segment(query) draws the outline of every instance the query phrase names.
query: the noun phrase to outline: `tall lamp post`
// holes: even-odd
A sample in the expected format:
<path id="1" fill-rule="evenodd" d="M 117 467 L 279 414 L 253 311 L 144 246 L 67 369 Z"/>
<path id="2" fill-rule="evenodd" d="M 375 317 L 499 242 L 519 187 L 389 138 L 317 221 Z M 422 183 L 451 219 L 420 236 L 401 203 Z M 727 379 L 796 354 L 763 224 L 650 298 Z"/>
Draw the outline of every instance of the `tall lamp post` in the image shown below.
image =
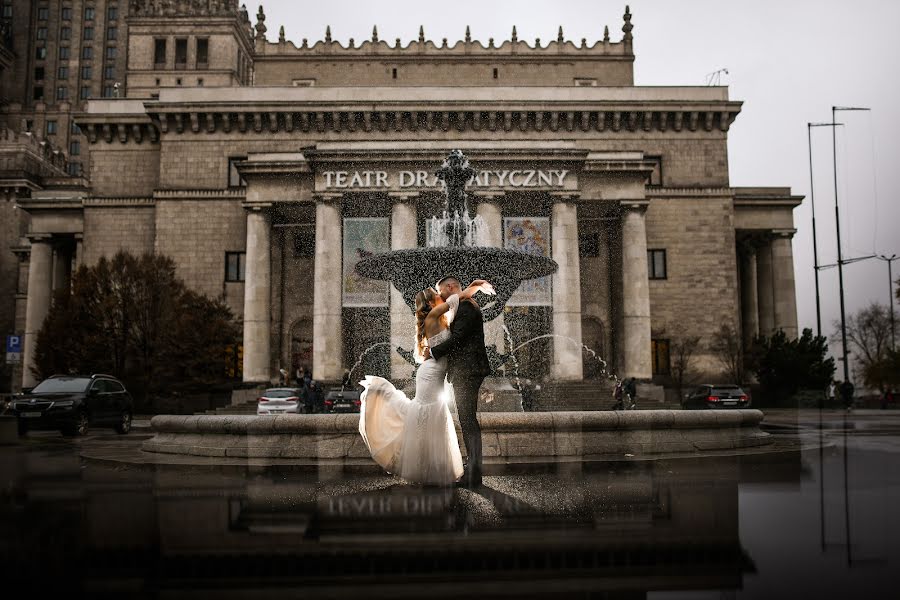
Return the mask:
<path id="1" fill-rule="evenodd" d="M 808 122 L 808 143 L 809 157 L 810 179 L 810 197 L 812 213 L 812 230 L 814 261 L 815 288 L 816 310 L 817 336 L 822 336 L 821 323 L 820 293 L 819 280 L 819 273 L 820 267 L 818 261 L 816 223 L 814 195 L 814 188 L 813 165 L 811 145 L 811 132 L 813 127 L 832 127 L 841 126 L 841 123 L 812 123 Z"/>
<path id="2" fill-rule="evenodd" d="M 849 372 L 846 327 L 843 276 L 843 261 L 841 245 L 838 194 L 838 187 L 836 153 L 836 111 L 867 111 L 871 109 L 862 107 L 848 107 L 832 106 L 832 122 L 834 183 L 835 212 L 836 226 L 837 250 L 838 261 L 840 310 L 841 321 L 842 353 L 844 381 L 850 381 Z"/>
<path id="3" fill-rule="evenodd" d="M 888 263 L 889 287 L 889 305 L 891 328 L 891 348 L 896 351 L 895 332 L 894 301 L 894 296 L 892 274 L 892 262 L 896 260 L 900 259 L 895 253 L 889 257 L 885 255 L 880 255 L 876 257 Z"/>

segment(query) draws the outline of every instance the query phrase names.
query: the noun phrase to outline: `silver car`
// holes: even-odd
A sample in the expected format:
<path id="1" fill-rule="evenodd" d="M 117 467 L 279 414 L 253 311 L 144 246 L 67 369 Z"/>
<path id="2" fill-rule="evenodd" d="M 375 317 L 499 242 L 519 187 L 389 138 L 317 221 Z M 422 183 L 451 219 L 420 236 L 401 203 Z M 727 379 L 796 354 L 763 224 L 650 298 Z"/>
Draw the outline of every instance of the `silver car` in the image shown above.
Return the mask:
<path id="1" fill-rule="evenodd" d="M 269 388 L 258 399 L 257 415 L 274 415 L 290 413 L 302 413 L 301 390 L 297 388 Z"/>

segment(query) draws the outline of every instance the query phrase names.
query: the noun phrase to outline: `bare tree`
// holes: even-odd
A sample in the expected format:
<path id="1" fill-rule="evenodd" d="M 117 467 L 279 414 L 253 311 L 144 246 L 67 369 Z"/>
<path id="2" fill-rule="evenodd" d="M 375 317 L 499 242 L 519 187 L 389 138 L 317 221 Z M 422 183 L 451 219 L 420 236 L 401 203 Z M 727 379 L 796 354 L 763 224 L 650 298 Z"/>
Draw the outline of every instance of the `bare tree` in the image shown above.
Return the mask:
<path id="1" fill-rule="evenodd" d="M 744 383 L 745 375 L 744 356 L 741 337 L 732 325 L 723 323 L 713 336 L 709 347 L 726 375 L 732 383 L 740 385 Z"/>
<path id="2" fill-rule="evenodd" d="M 670 339 L 670 378 L 680 401 L 683 396 L 684 389 L 696 380 L 697 373 L 694 367 L 695 359 L 695 354 L 699 346 L 700 336 L 689 335 L 683 328 L 672 332 Z"/>
<path id="3" fill-rule="evenodd" d="M 848 341 L 855 351 L 858 368 L 866 385 L 884 390 L 886 382 L 883 376 L 884 370 L 878 366 L 885 364 L 892 345 L 890 324 L 891 316 L 888 307 L 877 303 L 873 303 L 868 306 L 849 316 L 846 321 L 846 330 Z M 832 339 L 838 340 L 841 336 L 839 322 L 834 322 L 835 332 Z"/>

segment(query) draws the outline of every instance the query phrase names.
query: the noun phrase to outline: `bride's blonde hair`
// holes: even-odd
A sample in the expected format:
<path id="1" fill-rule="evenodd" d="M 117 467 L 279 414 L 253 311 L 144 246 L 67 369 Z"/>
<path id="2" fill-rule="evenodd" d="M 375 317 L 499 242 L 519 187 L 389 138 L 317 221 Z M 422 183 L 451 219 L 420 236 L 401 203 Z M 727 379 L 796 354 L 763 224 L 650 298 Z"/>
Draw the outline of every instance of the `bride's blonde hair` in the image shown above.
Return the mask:
<path id="1" fill-rule="evenodd" d="M 426 340 L 425 329 L 425 319 L 432 309 L 434 300 L 438 297 L 438 293 L 434 289 L 429 287 L 419 292 L 415 297 L 416 335 L 416 355 L 421 361 L 424 357 L 424 352 Z"/>

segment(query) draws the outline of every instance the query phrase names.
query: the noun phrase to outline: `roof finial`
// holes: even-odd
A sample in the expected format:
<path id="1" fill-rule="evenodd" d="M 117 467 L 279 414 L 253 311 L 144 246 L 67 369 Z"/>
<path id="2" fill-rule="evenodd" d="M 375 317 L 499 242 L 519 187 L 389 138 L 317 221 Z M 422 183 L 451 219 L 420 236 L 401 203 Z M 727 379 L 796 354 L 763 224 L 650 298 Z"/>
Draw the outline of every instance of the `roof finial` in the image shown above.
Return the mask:
<path id="1" fill-rule="evenodd" d="M 467 43 L 471 43 L 471 39 L 470 28 L 467 24 L 466 28 L 465 39 L 466 44 Z"/>
<path id="2" fill-rule="evenodd" d="M 517 42 L 518 40 L 517 34 L 517 30 L 515 25 L 513 25 L 511 41 L 513 42 Z"/>
<path id="3" fill-rule="evenodd" d="M 378 36 L 377 25 L 375 25 L 374 27 L 373 25 L 372 38 L 372 42 L 377 42 L 379 41 Z"/>
<path id="4" fill-rule="evenodd" d="M 610 39 L 609 33 L 609 29 L 608 25 L 604 27 L 604 33 L 603 42 L 605 43 L 609 43 Z"/>
<path id="5" fill-rule="evenodd" d="M 332 39 L 330 25 L 327 25 L 326 27 L 325 42 L 327 43 L 331 43 Z"/>
<path id="6" fill-rule="evenodd" d="M 425 41 L 424 27 L 421 24 L 419 30 L 419 35 L 418 39 L 419 43 L 424 43 Z"/>
<path id="7" fill-rule="evenodd" d="M 559 26 L 557 42 L 561 44 L 562 42 L 563 44 L 564 40 L 563 29 L 561 25 Z"/>
<path id="8" fill-rule="evenodd" d="M 633 28 L 631 21 L 632 16 L 630 12 L 630 8 L 627 4 L 626 7 L 625 12 L 623 16 L 624 20 L 624 24 L 622 30 L 624 33 L 623 41 L 630 42 L 633 38 L 631 32 Z"/>
<path id="9" fill-rule="evenodd" d="M 279 43 L 283 43 L 286 41 L 285 36 L 284 26 L 282 24 L 279 29 Z"/>
<path id="10" fill-rule="evenodd" d="M 256 37 L 259 38 L 265 39 L 265 35 L 267 28 L 264 23 L 266 17 L 264 13 L 263 6 L 264 5 L 260 4 L 257 15 L 257 22 L 255 26 L 256 33 Z"/>

